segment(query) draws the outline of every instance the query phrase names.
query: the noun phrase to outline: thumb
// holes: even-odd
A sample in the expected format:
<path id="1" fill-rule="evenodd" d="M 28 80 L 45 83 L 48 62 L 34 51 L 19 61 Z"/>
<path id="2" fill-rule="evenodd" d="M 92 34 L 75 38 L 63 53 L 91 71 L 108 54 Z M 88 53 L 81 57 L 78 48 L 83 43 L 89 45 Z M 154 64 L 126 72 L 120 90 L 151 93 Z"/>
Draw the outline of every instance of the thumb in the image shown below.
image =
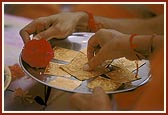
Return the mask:
<path id="1" fill-rule="evenodd" d="M 97 88 L 96 86 L 93 90 L 93 94 L 98 95 L 102 94 L 106 94 L 104 90 L 103 91 L 103 87 L 102 89 L 99 85 Z"/>
<path id="2" fill-rule="evenodd" d="M 55 31 L 55 29 L 51 27 L 49 28 L 48 29 L 37 34 L 32 38 L 36 39 L 40 39 L 45 38 L 43 39 L 49 40 L 55 37 L 56 37 L 57 33 L 58 33 L 56 29 Z"/>
<path id="3" fill-rule="evenodd" d="M 108 54 L 107 50 L 104 50 L 104 48 L 101 48 L 97 54 L 89 60 L 88 59 L 88 63 L 84 65 L 83 69 L 87 71 L 89 71 L 93 70 L 100 65 L 106 60 L 108 59 Z"/>

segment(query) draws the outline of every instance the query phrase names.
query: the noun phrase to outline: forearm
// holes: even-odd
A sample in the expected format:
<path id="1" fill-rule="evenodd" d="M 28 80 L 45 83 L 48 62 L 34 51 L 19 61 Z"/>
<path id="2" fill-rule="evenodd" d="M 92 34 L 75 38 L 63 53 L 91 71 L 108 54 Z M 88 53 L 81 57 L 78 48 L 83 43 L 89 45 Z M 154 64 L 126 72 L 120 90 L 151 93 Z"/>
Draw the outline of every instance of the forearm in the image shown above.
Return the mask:
<path id="1" fill-rule="evenodd" d="M 95 22 L 100 23 L 103 25 L 103 28 L 108 29 L 114 29 L 123 33 L 130 34 L 134 33 L 141 34 L 152 34 L 154 33 L 159 34 L 163 34 L 164 26 L 163 21 L 164 23 L 163 19 L 163 15 L 153 18 L 149 19 L 113 19 L 97 16 L 94 17 L 95 21 Z"/>
<path id="2" fill-rule="evenodd" d="M 149 59 L 151 56 L 152 55 L 156 52 L 161 48 L 164 46 L 164 37 L 161 35 L 138 35 L 134 37 L 132 43 L 136 45 L 135 49 L 133 50 L 136 52 L 137 52 L 143 56 L 140 56 L 140 57 L 145 59 Z"/>
<path id="3" fill-rule="evenodd" d="M 147 34 L 149 34 L 147 35 L 156 33 L 157 34 L 162 34 L 163 36 L 164 30 L 164 19 L 163 15 L 161 15 L 156 17 L 148 19 L 137 19 L 133 18 L 129 19 L 113 19 L 105 17 L 98 16 L 94 16 L 93 19 L 93 20 L 95 24 L 99 24 L 100 27 L 97 27 L 97 32 L 100 29 L 104 28 L 105 29 L 114 29 L 121 32 L 126 34 L 130 34 L 135 33 L 143 35 Z M 93 15 L 86 12 L 76 12 L 78 20 L 77 22 L 76 29 L 77 32 L 80 31 L 90 32 L 89 24 L 89 20 L 92 20 L 90 15 Z"/>

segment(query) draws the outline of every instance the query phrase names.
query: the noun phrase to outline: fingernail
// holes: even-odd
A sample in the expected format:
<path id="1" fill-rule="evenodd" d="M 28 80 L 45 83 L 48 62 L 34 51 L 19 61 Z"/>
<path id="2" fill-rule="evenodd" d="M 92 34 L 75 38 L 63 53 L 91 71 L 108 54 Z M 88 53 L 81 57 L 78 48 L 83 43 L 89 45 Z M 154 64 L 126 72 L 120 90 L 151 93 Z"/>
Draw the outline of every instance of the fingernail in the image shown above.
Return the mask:
<path id="1" fill-rule="evenodd" d="M 41 38 L 35 36 L 35 37 L 32 38 L 38 40 Z"/>
<path id="2" fill-rule="evenodd" d="M 37 40 L 39 39 L 36 37 L 31 38 Z"/>
<path id="3" fill-rule="evenodd" d="M 88 69 L 89 71 L 89 66 L 90 65 L 86 64 L 83 66 L 83 70 L 87 71 Z"/>

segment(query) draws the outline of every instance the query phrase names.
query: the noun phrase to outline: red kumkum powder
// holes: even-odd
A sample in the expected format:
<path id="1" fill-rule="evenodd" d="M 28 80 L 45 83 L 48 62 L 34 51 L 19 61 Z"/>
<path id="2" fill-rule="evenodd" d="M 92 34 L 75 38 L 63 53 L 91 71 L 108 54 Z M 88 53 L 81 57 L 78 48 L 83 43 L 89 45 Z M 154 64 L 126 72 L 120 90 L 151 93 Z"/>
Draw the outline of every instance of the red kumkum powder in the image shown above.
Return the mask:
<path id="1" fill-rule="evenodd" d="M 54 54 L 54 52 L 49 42 L 44 39 L 37 40 L 33 39 L 26 43 L 22 50 L 22 59 L 32 67 L 43 68 L 47 66 L 52 58 L 53 58 Z"/>

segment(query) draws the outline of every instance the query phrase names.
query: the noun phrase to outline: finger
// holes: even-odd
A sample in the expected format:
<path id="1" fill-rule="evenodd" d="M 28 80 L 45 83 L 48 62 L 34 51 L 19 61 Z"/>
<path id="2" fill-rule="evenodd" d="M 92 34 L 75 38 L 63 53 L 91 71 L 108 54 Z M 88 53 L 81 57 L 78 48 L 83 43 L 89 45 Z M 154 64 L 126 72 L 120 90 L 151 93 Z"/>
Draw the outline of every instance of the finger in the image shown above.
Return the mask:
<path id="1" fill-rule="evenodd" d="M 95 56 L 93 56 L 89 61 L 88 59 L 88 64 L 86 65 L 85 66 L 84 70 L 89 70 L 87 71 L 93 70 L 100 65 L 104 63 L 103 62 L 107 60 L 112 59 L 112 60 L 117 58 L 125 56 L 122 54 L 124 53 L 120 51 L 125 49 L 121 48 L 120 50 L 116 50 L 116 47 L 118 47 L 114 42 L 114 41 L 110 41 L 107 43 L 102 47 L 101 48 Z M 112 42 L 113 42 L 114 45 L 112 45 Z"/>
<path id="2" fill-rule="evenodd" d="M 44 39 L 49 40 L 55 37 L 59 37 L 59 31 L 56 29 L 52 27 L 51 27 L 46 30 L 39 33 L 34 36 L 34 39 L 39 39 L 46 38 Z"/>
<path id="3" fill-rule="evenodd" d="M 53 38 L 62 39 L 66 38 L 71 32 L 72 31 L 60 29 L 61 28 L 57 26 L 59 25 L 56 26 L 52 26 L 46 30 L 39 33 L 34 36 L 37 40 L 38 37 L 38 39 L 45 38 L 47 40 L 49 40 Z"/>
<path id="4" fill-rule="evenodd" d="M 109 102 L 111 102 L 109 97 L 106 93 L 104 89 L 100 87 L 96 87 L 95 89 L 94 87 L 93 94 L 94 97 L 99 97 L 99 98 L 98 102 L 100 99 L 101 105 L 101 109 L 104 110 L 111 110 L 111 103 Z M 100 108 L 99 107 L 99 109 L 100 109 Z"/>
<path id="5" fill-rule="evenodd" d="M 87 56 L 89 61 L 94 55 L 95 49 L 96 46 L 98 46 L 98 41 L 96 40 L 98 40 L 96 36 L 94 35 L 89 39 L 87 49 Z"/>
<path id="6" fill-rule="evenodd" d="M 106 60 L 109 59 L 109 53 L 110 53 L 108 49 L 106 47 L 102 47 L 96 55 L 89 60 L 88 61 L 88 68 L 89 72 L 91 70 L 93 70 L 100 65 Z"/>
<path id="7" fill-rule="evenodd" d="M 85 98 L 89 96 L 87 94 L 75 93 L 70 97 L 70 98 L 73 103 L 77 106 L 80 106 L 86 103 L 86 102 Z M 79 102 L 81 105 L 78 105 Z"/>
<path id="8" fill-rule="evenodd" d="M 21 36 L 24 43 L 24 44 L 28 42 L 30 39 L 30 37 L 28 36 L 30 36 L 28 32 L 25 30 L 21 30 L 20 32 L 20 36 Z"/>
<path id="9" fill-rule="evenodd" d="M 44 19 L 40 18 L 42 19 L 37 19 L 34 21 L 33 21 L 22 29 L 21 31 L 20 29 L 20 34 L 24 42 L 25 43 L 29 41 L 30 39 L 30 35 L 32 34 L 36 34 L 44 30 L 45 29 L 49 28 L 50 24 L 51 26 L 51 21 L 49 19 L 45 18 L 46 19 L 42 18 Z"/>
<path id="10" fill-rule="evenodd" d="M 25 43 L 29 41 L 30 40 L 30 36 L 31 34 L 35 34 L 37 31 L 37 26 L 38 24 L 33 21 L 33 22 L 24 27 L 21 31 L 20 29 L 20 35 L 22 38 L 24 42 Z"/>
<path id="11" fill-rule="evenodd" d="M 95 87 L 93 90 L 93 94 L 97 95 L 104 94 L 105 94 L 105 91 L 102 89 L 104 88 L 102 88 L 98 86 L 99 87 Z"/>

